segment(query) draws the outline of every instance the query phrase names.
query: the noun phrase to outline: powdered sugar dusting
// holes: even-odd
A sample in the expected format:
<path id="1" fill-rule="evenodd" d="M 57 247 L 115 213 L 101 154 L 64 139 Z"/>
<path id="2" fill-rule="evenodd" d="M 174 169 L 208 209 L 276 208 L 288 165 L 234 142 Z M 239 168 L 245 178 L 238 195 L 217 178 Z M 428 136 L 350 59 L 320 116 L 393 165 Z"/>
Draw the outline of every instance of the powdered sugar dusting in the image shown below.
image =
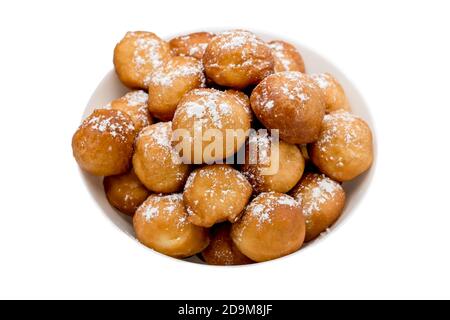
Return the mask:
<path id="1" fill-rule="evenodd" d="M 270 217 L 270 212 L 266 210 L 266 208 L 265 206 L 261 204 L 256 204 L 252 209 L 252 215 L 258 219 L 258 224 L 259 226 L 265 223 L 271 223 L 272 221 Z"/>
<path id="2" fill-rule="evenodd" d="M 140 211 L 144 218 L 147 223 L 149 223 L 155 219 L 163 216 L 167 218 L 179 213 L 178 212 L 177 209 L 181 207 L 182 209 L 182 204 L 183 198 L 182 194 L 172 194 L 170 195 L 161 195 L 151 196 L 143 205 Z M 177 221 L 177 227 L 182 228 L 187 222 L 187 215 L 181 215 Z"/>
<path id="3" fill-rule="evenodd" d="M 360 118 L 346 111 L 338 111 L 325 115 L 323 122 L 323 128 L 319 139 L 316 143 L 316 145 L 321 152 L 320 156 L 329 162 L 334 162 L 335 166 L 340 168 L 345 166 L 345 162 L 342 156 L 334 155 L 332 151 L 337 143 L 344 143 L 344 148 L 351 146 L 348 150 L 361 149 L 364 147 L 359 139 L 357 122 L 361 120 Z"/>
<path id="4" fill-rule="evenodd" d="M 256 101 L 258 106 L 262 108 L 264 112 L 270 112 L 274 111 L 272 110 L 275 106 L 275 102 L 269 98 L 269 94 L 266 85 L 261 84 L 262 91 L 261 89 L 260 94 L 256 96 Z M 264 84 L 264 79 L 263 82 Z"/>
<path id="5" fill-rule="evenodd" d="M 272 140 L 268 133 L 269 132 L 262 132 L 256 135 L 251 135 L 249 139 L 249 145 L 256 146 L 257 149 L 255 154 L 249 155 L 251 164 L 270 165 L 270 160 L 271 155 L 270 153 Z M 253 159 L 256 154 L 257 159 Z"/>
<path id="6" fill-rule="evenodd" d="M 321 89 L 326 89 L 330 86 L 329 77 L 327 74 L 323 74 L 314 74 L 310 76 Z"/>
<path id="7" fill-rule="evenodd" d="M 246 44 L 248 36 L 245 34 L 240 33 L 232 36 L 231 41 L 226 42 L 220 47 L 223 49 L 234 49 L 240 47 L 241 47 L 245 44 Z"/>
<path id="8" fill-rule="evenodd" d="M 169 127 L 170 126 L 163 125 L 165 126 L 161 125 L 160 126 L 156 126 L 154 131 L 153 132 L 152 137 L 156 142 L 159 146 L 167 148 L 172 148 L 171 141 L 171 131 Z"/>
<path id="9" fill-rule="evenodd" d="M 269 46 L 272 50 L 274 55 L 278 60 L 286 71 L 291 69 L 291 65 L 292 63 L 291 59 L 287 56 L 285 54 L 285 49 L 283 45 L 281 43 L 277 42 L 273 42 L 269 44 Z"/>
<path id="10" fill-rule="evenodd" d="M 285 96 L 288 99 L 300 106 L 308 102 L 311 98 L 307 89 L 311 87 L 311 84 L 307 80 L 306 75 L 295 71 L 288 71 L 284 72 L 280 72 L 270 76 L 261 82 L 260 87 L 259 94 L 251 96 L 255 99 L 256 105 L 255 111 L 257 116 L 261 116 L 261 113 L 266 114 L 266 113 L 276 118 L 278 117 L 278 107 L 277 103 L 278 99 L 276 95 L 269 92 L 267 83 L 275 79 L 278 79 L 284 83 L 280 88 L 280 94 Z M 316 89 L 318 87 L 313 84 Z"/>
<path id="11" fill-rule="evenodd" d="M 205 107 L 198 103 L 194 102 L 189 102 L 184 105 L 186 114 L 189 118 L 193 118 L 192 117 L 200 119 L 201 118 L 205 115 Z"/>
<path id="12" fill-rule="evenodd" d="M 188 118 L 194 118 L 200 121 L 208 119 L 211 121 L 215 128 L 222 129 L 223 125 L 222 121 L 223 117 L 227 116 L 232 114 L 233 110 L 232 106 L 226 101 L 224 101 L 225 93 L 212 89 L 199 89 L 191 92 L 198 98 L 193 101 L 189 101 L 180 106 L 177 110 L 177 112 L 185 112 Z"/>
<path id="13" fill-rule="evenodd" d="M 281 74 L 283 74 L 288 80 L 282 88 L 283 94 L 287 96 L 291 100 L 295 100 L 299 101 L 303 103 L 311 99 L 308 94 L 305 90 L 306 85 L 305 77 L 302 73 L 298 72 L 285 72 Z"/>
<path id="14" fill-rule="evenodd" d="M 185 192 L 189 192 L 197 186 L 195 185 L 209 184 L 209 188 L 205 192 L 203 197 L 190 202 L 187 206 L 191 211 L 195 211 L 194 208 L 201 203 L 204 206 L 208 206 L 211 214 L 219 213 L 225 216 L 231 216 L 236 214 L 236 208 L 239 212 L 242 208 L 237 209 L 238 204 L 234 201 L 249 191 L 249 183 L 243 174 L 229 166 L 225 165 L 215 165 L 213 166 L 207 167 L 194 171 L 189 177 L 185 186 Z M 214 199 L 214 202 L 209 200 Z"/>
<path id="15" fill-rule="evenodd" d="M 152 143 L 146 142 L 144 146 L 146 153 L 151 152 L 151 148 L 156 145 L 165 150 L 166 157 L 170 157 L 173 164 L 177 164 L 181 163 L 180 157 L 177 151 L 173 148 L 171 139 L 172 139 L 172 122 L 160 122 L 144 129 L 139 135 L 137 139 L 138 143 L 142 139 L 147 138 L 151 139 Z M 181 180 L 185 177 L 180 177 Z M 164 156 L 161 153 L 160 156 Z"/>
<path id="16" fill-rule="evenodd" d="M 171 59 L 161 68 L 156 70 L 151 74 L 147 77 L 145 81 L 146 85 L 153 85 L 164 86 L 168 87 L 172 86 L 174 81 L 178 79 L 186 78 L 191 77 L 198 77 L 200 80 L 200 87 L 204 87 L 206 82 L 203 70 L 203 66 L 202 62 L 197 60 L 186 63 L 180 65 L 175 62 L 177 60 Z"/>
<path id="17" fill-rule="evenodd" d="M 136 90 L 138 91 L 133 91 L 126 94 L 124 97 L 126 99 L 127 103 L 128 106 L 133 107 L 145 105 L 146 107 L 148 100 L 148 94 L 142 90 Z"/>
<path id="18" fill-rule="evenodd" d="M 165 59 L 164 55 L 165 51 L 162 47 L 164 43 L 163 41 L 155 37 L 151 37 L 147 34 L 142 34 L 134 32 L 129 32 L 125 37 L 131 37 L 136 38 L 134 42 L 135 49 L 133 53 L 133 59 L 135 67 L 138 72 L 147 71 L 146 69 L 149 65 L 151 70 L 161 67 Z"/>
<path id="19" fill-rule="evenodd" d="M 263 41 L 259 39 L 256 35 L 248 31 L 242 30 L 235 30 L 233 31 L 228 31 L 220 33 L 221 39 L 219 45 L 222 50 L 230 50 L 245 47 L 243 46 L 249 45 L 255 52 L 258 45 L 265 45 Z"/>
<path id="20" fill-rule="evenodd" d="M 297 194 L 296 198 L 299 199 L 301 198 L 303 194 L 310 194 L 310 198 L 305 200 L 303 203 L 303 212 L 306 217 L 310 216 L 315 213 L 321 211 L 321 205 L 333 199 L 336 194 L 338 190 L 343 190 L 339 183 L 336 182 L 324 175 L 314 174 L 310 174 L 300 185 L 298 191 L 295 193 Z"/>
<path id="21" fill-rule="evenodd" d="M 159 212 L 158 208 L 149 206 L 149 207 L 145 208 L 147 209 L 143 212 L 144 217 L 147 223 L 148 222 L 149 222 L 155 217 L 159 214 Z"/>
<path id="22" fill-rule="evenodd" d="M 274 107 L 275 104 L 273 100 L 268 100 L 266 104 L 262 107 L 267 109 L 270 110 Z"/>
<path id="23" fill-rule="evenodd" d="M 84 121 L 81 127 L 87 128 L 88 127 L 93 130 L 103 133 L 109 133 L 113 138 L 118 138 L 123 141 L 126 141 L 131 134 L 134 134 L 135 130 L 134 124 L 130 120 L 125 114 L 119 111 L 112 113 L 113 111 L 108 109 L 108 113 L 102 113 L 101 110 L 97 110 L 88 118 Z"/>
<path id="24" fill-rule="evenodd" d="M 285 195 L 284 195 L 278 199 L 278 204 L 283 205 L 285 205 L 293 207 L 298 206 L 298 202 L 293 198 L 289 196 Z"/>
<path id="25" fill-rule="evenodd" d="M 187 190 L 191 188 L 192 188 L 193 184 L 194 181 L 198 171 L 193 171 L 189 176 L 186 182 L 185 186 L 185 190 Z"/>
<path id="26" fill-rule="evenodd" d="M 247 207 L 246 212 L 252 217 L 257 220 L 257 227 L 261 227 L 264 225 L 272 223 L 272 214 L 274 210 L 280 206 L 288 206 L 294 208 L 300 208 L 300 203 L 293 198 L 287 195 L 283 194 L 279 194 L 272 192 L 262 193 L 252 201 L 252 203 Z"/>
<path id="27" fill-rule="evenodd" d="M 203 55 L 208 45 L 208 43 L 200 43 L 195 46 L 192 46 L 189 50 L 189 54 L 190 56 Z"/>
<path id="28" fill-rule="evenodd" d="M 174 39 L 170 42 L 175 54 L 179 56 L 191 56 L 200 59 L 202 58 L 207 47 L 210 41 L 214 36 L 212 33 L 204 32 L 197 32 L 199 33 L 194 33 L 187 35 L 178 37 Z"/>
<path id="29" fill-rule="evenodd" d="M 228 63 L 225 67 L 229 69 L 250 66 L 263 70 L 273 66 L 273 61 L 270 59 L 261 59 L 261 53 L 259 52 L 263 47 L 267 48 L 267 52 L 270 52 L 270 48 L 260 39 L 254 34 L 248 31 L 242 30 L 225 31 L 221 33 L 212 40 L 214 44 L 208 47 L 216 53 L 211 56 L 208 62 L 208 67 L 220 67 L 221 65 L 219 58 L 222 54 L 236 53 L 240 53 L 240 60 L 237 64 Z"/>
<path id="30" fill-rule="evenodd" d="M 136 128 L 141 129 L 149 125 L 150 121 L 150 115 L 147 107 L 148 99 L 148 94 L 141 90 L 129 92 L 119 99 L 115 100 L 110 103 L 112 109 L 118 110 L 127 114 L 132 119 L 135 124 Z"/>

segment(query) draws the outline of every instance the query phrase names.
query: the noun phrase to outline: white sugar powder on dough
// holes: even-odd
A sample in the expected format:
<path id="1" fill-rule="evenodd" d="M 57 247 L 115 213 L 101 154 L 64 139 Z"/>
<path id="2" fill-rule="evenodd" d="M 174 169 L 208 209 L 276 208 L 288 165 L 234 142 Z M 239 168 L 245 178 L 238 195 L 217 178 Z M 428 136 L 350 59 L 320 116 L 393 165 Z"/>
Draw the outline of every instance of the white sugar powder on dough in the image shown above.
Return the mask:
<path id="1" fill-rule="evenodd" d="M 147 207 L 145 209 L 142 213 L 147 223 L 162 214 L 171 215 L 175 212 L 176 208 L 180 205 L 180 201 L 182 201 L 182 194 L 171 194 L 173 195 L 161 196 L 151 198 L 151 203 L 146 203 Z M 160 208 L 161 203 L 166 203 L 167 206 Z M 179 223 L 184 223 L 183 219 L 179 219 Z"/>
<path id="2" fill-rule="evenodd" d="M 190 101 L 184 104 L 183 108 L 188 118 L 194 118 L 197 120 L 206 120 L 208 117 L 210 121 L 211 120 L 214 127 L 218 129 L 222 129 L 223 125 L 222 120 L 224 116 L 231 115 L 233 111 L 232 107 L 226 102 L 221 101 L 225 94 L 225 93 L 216 90 L 212 91 L 208 90 L 206 91 L 198 90 L 194 90 L 194 93 L 197 97 L 196 101 Z"/>
<path id="3" fill-rule="evenodd" d="M 163 58 L 161 54 L 161 42 L 156 39 L 148 38 L 136 38 L 135 43 L 134 60 L 137 71 L 141 71 L 144 66 L 149 65 L 154 69 L 161 67 L 163 63 Z"/>
<path id="4" fill-rule="evenodd" d="M 286 205 L 290 207 L 295 207 L 300 208 L 300 203 L 290 196 L 286 195 L 279 196 L 272 192 L 262 194 L 256 198 L 247 208 L 247 209 L 251 216 L 257 219 L 257 227 L 261 227 L 265 224 L 271 224 L 272 220 L 271 216 L 274 209 L 281 205 Z M 264 203 L 258 203 L 258 198 L 264 196 Z"/>
<path id="5" fill-rule="evenodd" d="M 313 187 L 309 186 L 306 188 L 309 188 L 311 193 L 311 198 L 308 203 L 304 204 L 303 211 L 306 216 L 309 216 L 316 212 L 320 211 L 320 205 L 332 199 L 335 195 L 340 186 L 338 183 L 330 179 L 324 175 L 321 175 L 317 184 L 317 186 Z"/>
<path id="6" fill-rule="evenodd" d="M 312 77 L 312 78 L 321 89 L 327 89 L 330 85 L 329 79 L 328 78 L 326 74 L 314 74 L 310 76 Z"/>
<path id="7" fill-rule="evenodd" d="M 351 150 L 363 147 L 360 141 L 359 141 L 357 132 L 355 131 L 354 124 L 360 118 L 346 111 L 340 111 L 325 115 L 323 122 L 328 126 L 323 131 L 320 138 L 316 143 L 323 155 L 322 156 L 328 161 L 333 161 L 336 167 L 340 168 L 345 166 L 342 157 L 334 157 L 329 155 L 328 148 L 330 147 L 334 147 L 336 141 L 344 142 L 346 146 L 352 146 L 347 150 Z"/>
<path id="8" fill-rule="evenodd" d="M 171 59 L 164 68 L 158 69 L 149 76 L 147 80 L 147 84 L 151 84 L 163 86 L 171 86 L 175 80 L 185 77 L 196 76 L 200 77 L 201 81 L 201 86 L 205 86 L 205 79 L 203 71 L 203 66 L 202 62 L 198 61 L 194 64 L 183 65 L 175 67 Z"/>
<path id="9" fill-rule="evenodd" d="M 118 137 L 125 142 L 126 136 L 132 133 L 135 129 L 134 124 L 130 123 L 127 117 L 121 112 L 117 112 L 117 116 L 115 117 L 109 116 L 109 117 L 102 115 L 93 117 L 86 121 L 82 126 L 90 126 L 91 129 L 98 131 L 102 133 L 109 133 L 113 137 Z"/>
<path id="10" fill-rule="evenodd" d="M 275 56 L 280 62 L 283 66 L 285 70 L 289 70 L 292 63 L 291 61 L 285 54 L 284 46 L 282 44 L 278 43 L 273 43 L 268 46 L 272 49 Z"/>
<path id="11" fill-rule="evenodd" d="M 137 90 L 139 91 L 134 91 L 126 94 L 125 97 L 128 106 L 133 107 L 144 105 L 146 106 L 146 105 L 148 101 L 148 94 L 141 90 Z"/>

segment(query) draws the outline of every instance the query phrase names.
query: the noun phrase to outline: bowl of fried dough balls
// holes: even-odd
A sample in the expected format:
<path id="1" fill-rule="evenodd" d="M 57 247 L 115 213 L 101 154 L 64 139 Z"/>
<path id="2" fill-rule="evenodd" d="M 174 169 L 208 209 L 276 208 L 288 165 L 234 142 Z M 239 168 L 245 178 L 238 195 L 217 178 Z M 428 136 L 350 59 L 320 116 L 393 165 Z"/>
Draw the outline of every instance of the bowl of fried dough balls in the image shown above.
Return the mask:
<path id="1" fill-rule="evenodd" d="M 316 248 L 315 244 L 327 238 L 354 210 L 367 190 L 372 177 L 375 148 L 373 126 L 368 108 L 355 87 L 334 65 L 310 49 L 283 37 L 237 30 L 187 33 L 164 39 L 151 32 L 128 32 L 118 41 L 113 53 L 114 70 L 105 77 L 96 90 L 72 139 L 73 154 L 88 188 L 100 207 L 119 228 L 153 251 L 176 259 L 217 266 L 249 265 L 278 259 L 309 248 Z M 181 131 L 183 135 L 183 149 L 175 138 Z M 258 156 L 256 162 L 250 155 L 253 150 Z M 206 139 L 201 134 L 206 132 L 214 133 Z M 219 147 L 210 152 L 212 143 Z M 266 132 L 258 136 L 250 132 Z"/>

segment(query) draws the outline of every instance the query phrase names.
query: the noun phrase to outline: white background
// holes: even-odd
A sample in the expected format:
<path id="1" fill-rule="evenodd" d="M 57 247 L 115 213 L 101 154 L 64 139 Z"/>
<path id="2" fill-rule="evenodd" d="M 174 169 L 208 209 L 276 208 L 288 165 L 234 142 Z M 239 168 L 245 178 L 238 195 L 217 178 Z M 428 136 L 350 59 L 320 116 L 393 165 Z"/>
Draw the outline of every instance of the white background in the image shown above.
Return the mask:
<path id="1" fill-rule="evenodd" d="M 0 298 L 267 298 L 450 298 L 450 208 L 449 150 L 450 100 L 450 7 L 447 1 L 231 1 L 0 1 L 0 169 Z M 251 267 L 219 269 L 179 262 L 153 254 L 116 229 L 98 209 L 83 185 L 71 153 L 70 142 L 88 98 L 100 80 L 112 67 L 112 49 L 127 30 L 151 30 L 162 36 L 209 27 L 242 28 L 262 30 L 296 39 L 329 58 L 357 84 L 370 106 L 378 132 L 378 167 L 371 188 L 358 210 L 344 226 L 314 250 L 308 250 L 294 260 L 283 260 Z"/>

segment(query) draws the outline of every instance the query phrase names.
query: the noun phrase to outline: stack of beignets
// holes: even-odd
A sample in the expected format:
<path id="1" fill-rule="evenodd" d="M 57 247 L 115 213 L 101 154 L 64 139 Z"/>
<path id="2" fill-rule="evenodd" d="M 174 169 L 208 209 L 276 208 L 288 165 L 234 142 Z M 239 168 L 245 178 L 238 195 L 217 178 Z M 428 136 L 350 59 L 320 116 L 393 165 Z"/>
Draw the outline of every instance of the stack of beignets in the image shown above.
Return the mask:
<path id="1" fill-rule="evenodd" d="M 266 42 L 251 32 L 243 30 L 233 30 L 220 33 L 199 32 L 177 37 L 167 42 L 150 32 L 128 32 L 114 49 L 114 65 L 118 78 L 131 91 L 98 109 L 85 119 L 73 137 L 72 145 L 74 157 L 82 169 L 92 175 L 105 177 L 103 183 L 107 199 L 117 210 L 132 217 L 137 239 L 146 246 L 166 255 L 181 259 L 197 255 L 210 265 L 240 265 L 272 260 L 294 253 L 326 231 L 338 220 L 344 210 L 346 197 L 344 182 L 352 180 L 368 170 L 373 162 L 372 132 L 367 123 L 351 113 L 350 103 L 341 84 L 330 73 L 307 74 L 302 54 L 291 44 L 280 40 Z M 198 132 L 213 132 L 209 139 L 197 140 Z M 256 136 L 252 130 L 267 129 Z M 218 143 L 218 148 L 211 148 L 213 143 Z"/>

